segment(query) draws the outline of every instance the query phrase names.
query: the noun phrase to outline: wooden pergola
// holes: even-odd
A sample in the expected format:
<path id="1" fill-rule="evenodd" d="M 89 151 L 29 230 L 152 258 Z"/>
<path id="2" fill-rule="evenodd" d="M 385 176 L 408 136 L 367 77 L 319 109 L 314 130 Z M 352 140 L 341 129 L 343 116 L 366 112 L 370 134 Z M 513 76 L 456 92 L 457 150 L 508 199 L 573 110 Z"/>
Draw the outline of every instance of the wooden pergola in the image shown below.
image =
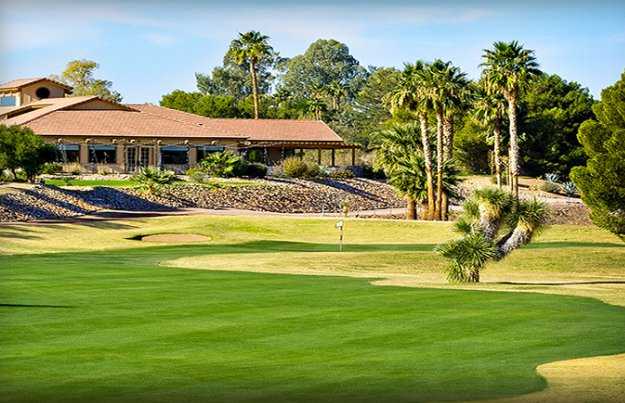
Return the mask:
<path id="1" fill-rule="evenodd" d="M 351 150 L 351 165 L 356 166 L 356 150 L 360 147 L 356 145 L 347 144 L 341 141 L 264 141 L 262 142 L 253 142 L 248 146 L 251 148 L 276 149 L 287 150 L 285 149 L 295 150 L 299 150 L 303 153 L 304 150 L 317 150 L 317 163 L 321 164 L 322 156 L 322 150 L 331 150 L 331 166 L 336 166 L 336 150 L 349 149 Z"/>

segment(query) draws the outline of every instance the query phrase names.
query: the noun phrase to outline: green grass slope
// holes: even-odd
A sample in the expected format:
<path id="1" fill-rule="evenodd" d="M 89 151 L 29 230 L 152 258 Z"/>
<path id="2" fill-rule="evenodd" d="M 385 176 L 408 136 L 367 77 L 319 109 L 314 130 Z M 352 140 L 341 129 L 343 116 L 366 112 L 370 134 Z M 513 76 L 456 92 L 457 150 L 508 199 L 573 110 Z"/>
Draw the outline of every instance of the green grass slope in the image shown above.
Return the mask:
<path id="1" fill-rule="evenodd" d="M 584 298 L 535 294 L 372 286 L 367 279 L 188 270 L 163 267 L 158 263 L 185 257 L 229 254 L 234 256 L 287 250 L 310 254 L 329 251 L 336 245 L 299 242 L 264 241 L 259 222 L 251 219 L 245 241 L 205 245 L 148 247 L 109 251 L 0 256 L 0 401 L 141 401 L 145 402 L 198 401 L 228 402 L 237 401 L 394 401 L 467 400 L 522 394 L 545 388 L 545 381 L 534 373 L 537 365 L 551 361 L 625 352 L 625 309 Z M 350 248 L 354 253 L 391 252 L 399 253 L 415 249 L 414 245 L 363 243 Z M 362 239 L 376 239 L 373 226 Z M 91 228 L 99 236 L 106 238 L 106 229 Z M 220 223 L 235 223 L 240 230 L 244 218 Z M 281 227 L 275 226 L 273 238 L 281 238 Z M 229 232 L 221 226 L 221 237 Z"/>

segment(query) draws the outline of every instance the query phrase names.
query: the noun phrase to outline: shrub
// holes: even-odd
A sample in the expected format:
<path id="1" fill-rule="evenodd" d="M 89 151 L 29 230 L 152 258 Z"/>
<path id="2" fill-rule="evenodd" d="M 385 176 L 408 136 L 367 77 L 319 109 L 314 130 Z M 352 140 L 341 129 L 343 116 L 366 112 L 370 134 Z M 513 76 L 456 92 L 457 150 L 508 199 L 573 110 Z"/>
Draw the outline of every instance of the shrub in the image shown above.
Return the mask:
<path id="1" fill-rule="evenodd" d="M 351 170 L 347 169 L 344 169 L 340 168 L 342 169 L 337 169 L 330 172 L 329 177 L 333 179 L 350 179 L 354 178 L 354 174 Z"/>
<path id="2" fill-rule="evenodd" d="M 42 173 L 51 175 L 54 174 L 61 172 L 63 169 L 62 165 L 58 163 L 47 163 L 43 165 L 42 169 Z"/>
<path id="3" fill-rule="evenodd" d="M 381 169 L 376 168 L 370 165 L 363 165 L 362 168 L 362 175 L 364 178 L 371 179 L 386 179 L 386 176 L 383 170 Z"/>
<path id="4" fill-rule="evenodd" d="M 548 182 L 554 183 L 558 183 L 560 179 L 559 175 L 555 173 L 548 173 L 546 174 L 545 175 L 545 180 Z"/>
<path id="5" fill-rule="evenodd" d="M 210 154 L 200 162 L 199 167 L 202 171 L 211 176 L 224 177 L 230 177 L 235 175 L 235 171 L 242 162 L 242 158 L 238 155 L 230 151 L 223 151 L 225 152 L 213 153 Z"/>
<path id="6" fill-rule="evenodd" d="M 281 163 L 284 175 L 294 178 L 302 178 L 307 176 L 308 172 L 308 165 L 302 160 L 296 157 L 291 157 L 284 159 Z"/>
<path id="7" fill-rule="evenodd" d="M 540 187 L 540 190 L 550 193 L 558 193 L 560 190 L 560 185 L 554 182 L 548 181 L 544 181 Z"/>
<path id="8" fill-rule="evenodd" d="M 306 177 L 311 178 L 315 178 L 323 176 L 326 176 L 326 172 L 323 171 L 321 166 L 315 162 L 308 162 L 306 163 L 307 169 Z"/>
<path id="9" fill-rule="evenodd" d="M 256 162 L 248 163 L 241 165 L 245 168 L 242 176 L 246 176 L 250 178 L 263 178 L 267 175 L 268 167 L 264 164 Z"/>
<path id="10" fill-rule="evenodd" d="M 139 187 L 144 189 L 149 193 L 154 193 L 163 186 L 173 183 L 176 179 L 176 176 L 174 172 L 160 169 L 160 168 L 147 167 L 142 169 L 134 176 L 134 180 L 139 184 Z"/>
<path id="11" fill-rule="evenodd" d="M 12 126 L 8 127 L 0 124 L 0 165 L 10 170 L 16 176 L 17 170 L 21 168 L 27 180 L 34 181 L 35 177 L 41 173 L 45 163 L 54 161 L 56 154 L 56 148 L 52 145 L 44 143 L 43 139 L 32 132 L 29 128 L 17 126 Z"/>
<path id="12" fill-rule="evenodd" d="M 207 175 L 201 168 L 197 167 L 192 167 L 194 168 L 189 168 L 186 172 L 186 174 L 192 182 L 200 183 L 204 183 L 206 181 L 206 177 Z"/>

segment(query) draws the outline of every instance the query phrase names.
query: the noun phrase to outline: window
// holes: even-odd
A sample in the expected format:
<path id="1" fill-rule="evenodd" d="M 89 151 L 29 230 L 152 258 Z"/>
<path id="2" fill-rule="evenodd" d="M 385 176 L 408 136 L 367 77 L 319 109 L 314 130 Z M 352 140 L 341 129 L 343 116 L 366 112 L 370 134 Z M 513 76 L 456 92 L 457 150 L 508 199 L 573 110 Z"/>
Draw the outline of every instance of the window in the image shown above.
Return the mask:
<path id="1" fill-rule="evenodd" d="M 90 145 L 89 148 L 89 162 L 92 163 L 108 164 L 112 164 L 116 162 L 116 145 Z"/>
<path id="2" fill-rule="evenodd" d="M 66 163 L 79 162 L 80 158 L 80 145 L 76 144 L 59 144 L 57 147 L 57 157 L 56 161 L 62 163 Z"/>
<path id="3" fill-rule="evenodd" d="M 181 165 L 188 164 L 188 147 L 184 146 L 165 146 L 160 148 L 161 156 L 161 165 Z"/>
<path id="4" fill-rule="evenodd" d="M 198 146 L 197 149 L 197 161 L 200 161 L 207 157 L 209 154 L 217 152 L 222 152 L 226 149 L 225 148 L 224 146 Z"/>
<path id="5" fill-rule="evenodd" d="M 16 96 L 0 96 L 0 106 L 16 106 Z"/>
<path id="6" fill-rule="evenodd" d="M 40 99 L 45 99 L 50 97 L 50 91 L 48 88 L 44 87 L 40 87 L 36 90 L 35 95 Z"/>

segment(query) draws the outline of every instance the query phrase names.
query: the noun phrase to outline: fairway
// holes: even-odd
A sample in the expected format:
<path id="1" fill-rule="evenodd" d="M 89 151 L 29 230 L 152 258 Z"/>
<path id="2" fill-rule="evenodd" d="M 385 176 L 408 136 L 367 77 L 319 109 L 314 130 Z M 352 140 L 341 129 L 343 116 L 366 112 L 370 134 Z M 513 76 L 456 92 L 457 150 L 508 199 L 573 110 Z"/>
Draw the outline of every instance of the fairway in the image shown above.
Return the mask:
<path id="1" fill-rule="evenodd" d="M 592 298 L 534 293 L 470 291 L 457 289 L 414 288 L 371 285 L 375 279 L 330 276 L 278 274 L 244 272 L 254 262 L 259 268 L 280 266 L 319 274 L 333 262 L 346 273 L 364 267 L 363 277 L 371 271 L 406 274 L 438 270 L 442 263 L 432 251 L 433 244 L 450 236 L 449 227 L 430 223 L 399 223 L 379 221 L 348 221 L 354 234 L 343 255 L 335 252 L 333 220 L 319 220 L 187 217 L 92 224 L 4 228 L 5 255 L 0 256 L 0 401 L 328 401 L 414 401 L 487 399 L 525 394 L 545 389 L 547 382 L 535 372 L 538 365 L 555 361 L 625 352 L 625 309 Z M 586 274 L 614 275 L 622 270 L 623 248 L 619 244 L 600 239 L 602 233 L 581 231 L 566 253 L 574 257 L 598 242 L 593 252 L 596 265 Z M 172 232 L 179 232 L 204 234 L 211 240 L 197 245 L 158 245 L 126 239 L 141 234 Z M 573 232 L 557 228 L 544 235 L 544 248 Z M 175 262 L 196 262 L 196 269 L 211 266 L 209 271 L 171 267 Z M 546 256 L 543 269 L 561 275 L 563 270 Z M 544 252 L 540 247 L 518 251 L 520 255 Z M 520 263 L 511 258 L 511 268 Z"/>

